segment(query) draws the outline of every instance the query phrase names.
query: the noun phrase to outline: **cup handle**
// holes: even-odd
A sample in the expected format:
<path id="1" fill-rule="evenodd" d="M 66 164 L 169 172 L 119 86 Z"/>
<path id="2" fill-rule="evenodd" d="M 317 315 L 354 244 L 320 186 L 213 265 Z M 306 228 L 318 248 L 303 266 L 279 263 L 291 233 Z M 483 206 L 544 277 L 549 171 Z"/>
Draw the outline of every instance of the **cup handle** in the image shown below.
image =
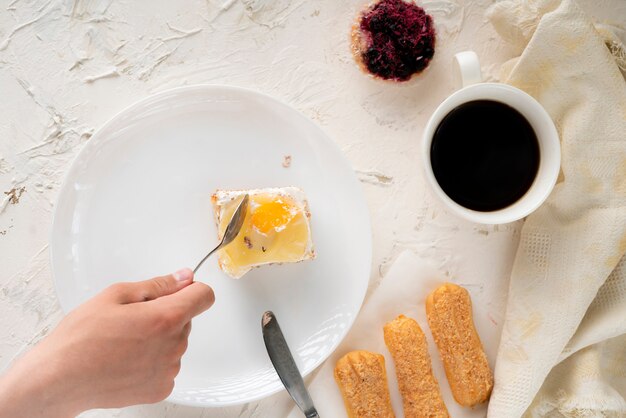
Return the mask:
<path id="1" fill-rule="evenodd" d="M 461 83 L 461 87 L 465 87 L 474 84 L 482 82 L 482 77 L 479 59 L 476 53 L 472 51 L 465 51 L 455 54 L 454 57 L 457 69 L 460 76 Z"/>

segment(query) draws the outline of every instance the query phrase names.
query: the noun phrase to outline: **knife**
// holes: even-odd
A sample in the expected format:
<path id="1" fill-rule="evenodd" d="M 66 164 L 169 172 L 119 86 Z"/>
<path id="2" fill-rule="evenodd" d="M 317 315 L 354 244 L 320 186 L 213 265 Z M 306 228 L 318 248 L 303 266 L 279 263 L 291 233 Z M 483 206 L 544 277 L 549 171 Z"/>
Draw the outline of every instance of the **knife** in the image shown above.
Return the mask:
<path id="1" fill-rule="evenodd" d="M 305 386 L 304 382 L 291 353 L 275 316 L 272 311 L 266 311 L 262 317 L 262 326 L 263 336 L 266 348 L 271 361 L 280 379 L 292 398 L 307 418 L 319 418 L 319 417 L 309 393 Z"/>

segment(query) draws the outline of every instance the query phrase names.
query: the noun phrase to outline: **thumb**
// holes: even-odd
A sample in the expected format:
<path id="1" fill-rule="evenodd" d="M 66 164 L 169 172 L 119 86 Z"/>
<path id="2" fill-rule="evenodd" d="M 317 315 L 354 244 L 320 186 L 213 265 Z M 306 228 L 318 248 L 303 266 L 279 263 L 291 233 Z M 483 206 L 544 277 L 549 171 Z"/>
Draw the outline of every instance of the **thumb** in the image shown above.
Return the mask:
<path id="1" fill-rule="evenodd" d="M 152 300 L 175 293 L 192 283 L 194 275 L 192 270 L 186 268 L 169 275 L 156 277 L 149 280 L 125 283 L 119 283 L 114 285 L 109 288 L 109 292 L 113 294 L 113 297 L 118 303 L 125 304 L 141 302 Z"/>

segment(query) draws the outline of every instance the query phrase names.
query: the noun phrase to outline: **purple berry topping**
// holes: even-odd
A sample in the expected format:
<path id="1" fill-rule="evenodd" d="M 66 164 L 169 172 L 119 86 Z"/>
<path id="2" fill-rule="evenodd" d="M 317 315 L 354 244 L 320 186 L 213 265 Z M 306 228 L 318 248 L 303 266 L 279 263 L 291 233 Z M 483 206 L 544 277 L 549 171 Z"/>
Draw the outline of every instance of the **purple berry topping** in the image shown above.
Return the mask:
<path id="1" fill-rule="evenodd" d="M 434 54 L 435 34 L 432 18 L 423 9 L 412 2 L 401 0 L 380 0 L 364 12 L 359 23 L 359 27 L 365 46 L 360 52 L 362 61 L 370 72 L 384 79 L 403 81 L 410 79 L 413 74 L 423 71 L 428 65 Z"/>

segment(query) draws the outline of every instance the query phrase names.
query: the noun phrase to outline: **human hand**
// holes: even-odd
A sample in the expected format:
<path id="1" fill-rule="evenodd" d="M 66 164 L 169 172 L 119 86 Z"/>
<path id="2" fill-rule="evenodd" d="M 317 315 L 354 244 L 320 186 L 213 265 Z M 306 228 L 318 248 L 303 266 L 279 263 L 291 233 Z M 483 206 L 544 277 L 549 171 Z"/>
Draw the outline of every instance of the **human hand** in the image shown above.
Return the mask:
<path id="1" fill-rule="evenodd" d="M 193 282 L 193 272 L 187 268 L 174 274 L 140 282 L 115 284 L 68 314 L 51 334 L 16 363 L 0 381 L 0 417 L 70 417 L 88 409 L 120 407 L 136 404 L 158 402 L 170 394 L 174 385 L 174 379 L 180 369 L 180 359 L 186 349 L 192 318 L 208 309 L 214 302 L 213 290 L 203 283 Z"/>

